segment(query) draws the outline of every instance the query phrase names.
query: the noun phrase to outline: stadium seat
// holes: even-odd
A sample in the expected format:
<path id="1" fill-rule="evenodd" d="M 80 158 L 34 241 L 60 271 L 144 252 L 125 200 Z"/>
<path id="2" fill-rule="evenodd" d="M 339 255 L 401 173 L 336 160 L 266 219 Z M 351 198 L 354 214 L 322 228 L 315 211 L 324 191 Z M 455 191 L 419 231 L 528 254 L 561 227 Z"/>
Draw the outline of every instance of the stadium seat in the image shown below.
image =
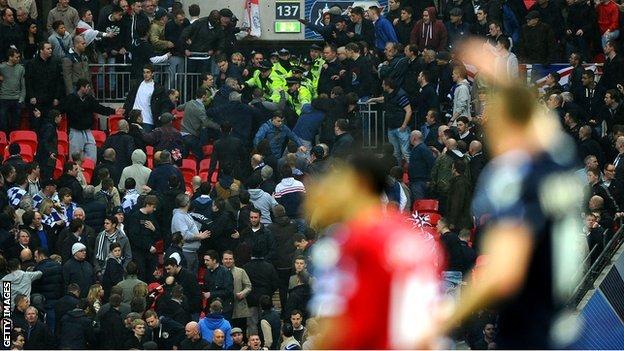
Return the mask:
<path id="1" fill-rule="evenodd" d="M 103 131 L 96 130 L 92 130 L 93 138 L 94 136 L 95 142 L 97 147 L 100 148 L 104 145 L 105 142 L 107 137 L 105 132 Z"/>
<path id="2" fill-rule="evenodd" d="M 159 240 L 154 243 L 154 247 L 156 250 L 156 254 L 160 254 L 164 253 L 164 240 L 160 239 L 162 240 Z"/>
<path id="3" fill-rule="evenodd" d="M 57 158 L 56 161 L 55 169 L 54 170 L 53 177 L 56 181 L 63 173 L 63 169 L 64 163 L 62 159 L 61 158 Z"/>
<path id="4" fill-rule="evenodd" d="M 60 155 L 66 155 L 66 157 L 69 153 L 69 146 L 68 137 L 67 133 L 59 130 L 57 130 L 57 137 L 58 145 L 57 143 L 58 153 Z"/>
<path id="5" fill-rule="evenodd" d="M 421 199 L 423 200 L 418 200 L 414 201 L 412 208 L 413 211 L 426 212 L 438 212 L 439 204 L 437 200 L 433 199 Z"/>
<path id="6" fill-rule="evenodd" d="M 203 171 L 208 171 L 209 169 L 211 159 L 209 157 L 200 161 L 199 167 L 199 171 L 200 173 Z"/>
<path id="7" fill-rule="evenodd" d="M 214 148 L 215 147 L 211 144 L 208 144 L 203 146 L 203 150 L 205 157 L 209 157 L 213 154 Z"/>
<path id="8" fill-rule="evenodd" d="M 5 148 L 8 144 L 8 141 L 5 132 L 1 131 L 0 132 L 0 152 L 2 153 L 0 156 L 4 156 L 4 152 Z"/>
<path id="9" fill-rule="evenodd" d="M 68 123 L 67 116 L 64 114 L 62 114 L 62 118 L 57 128 L 58 131 L 62 131 L 66 133 L 68 132 Z"/>
<path id="10" fill-rule="evenodd" d="M 29 145 L 31 150 L 37 150 L 38 142 L 37 134 L 33 131 L 25 130 L 18 130 L 10 133 L 9 138 L 9 143 L 17 143 L 21 145 L 19 146 L 25 145 Z"/>
<path id="11" fill-rule="evenodd" d="M 184 116 L 184 112 L 182 111 L 176 111 L 176 113 L 174 113 L 174 119 L 172 123 L 172 125 L 175 129 L 180 130 L 181 130 L 181 127 Z"/>
<path id="12" fill-rule="evenodd" d="M 90 184 L 92 179 L 93 173 L 95 166 L 95 161 L 89 158 L 84 158 L 83 162 L 82 163 L 83 173 L 88 184 Z"/>
<path id="13" fill-rule="evenodd" d="M 200 171 L 199 174 L 200 177 L 202 182 L 207 182 L 208 180 L 208 171 Z"/>
<path id="14" fill-rule="evenodd" d="M 182 173 L 185 180 L 185 183 L 190 184 L 191 181 L 194 176 L 197 175 L 197 165 L 196 161 L 189 159 L 183 159 L 182 162 L 180 169 Z"/>
<path id="15" fill-rule="evenodd" d="M 113 134 L 119 130 L 118 125 L 119 121 L 124 119 L 124 115 L 110 115 L 107 120 L 107 128 L 109 132 L 109 134 Z"/>
<path id="16" fill-rule="evenodd" d="M 436 226 L 438 222 L 441 218 L 442 216 L 438 213 L 434 212 L 431 212 L 427 213 L 422 213 L 429 216 L 429 222 L 430 222 L 432 226 Z"/>
<path id="17" fill-rule="evenodd" d="M 219 172 L 218 170 L 214 170 L 216 171 L 214 172 L 210 181 L 211 181 L 211 184 L 216 184 L 218 180 Z"/>

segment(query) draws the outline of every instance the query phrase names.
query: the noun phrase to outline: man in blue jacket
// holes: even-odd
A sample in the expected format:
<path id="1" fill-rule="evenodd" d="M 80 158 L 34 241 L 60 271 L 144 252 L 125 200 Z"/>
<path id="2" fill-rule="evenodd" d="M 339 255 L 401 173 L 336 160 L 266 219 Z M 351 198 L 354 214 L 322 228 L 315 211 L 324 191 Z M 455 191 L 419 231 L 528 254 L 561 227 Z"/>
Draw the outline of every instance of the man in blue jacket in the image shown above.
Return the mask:
<path id="1" fill-rule="evenodd" d="M 262 124 L 254 138 L 254 146 L 256 146 L 264 139 L 268 139 L 272 154 L 277 158 L 281 158 L 287 139 L 291 140 L 297 144 L 297 146 L 301 147 L 302 152 L 306 151 L 305 147 L 302 147 L 302 140 L 292 132 L 292 130 L 283 124 L 283 119 L 281 115 L 277 114 L 272 117 L 272 119 Z"/>
<path id="2" fill-rule="evenodd" d="M 208 342 L 213 342 L 213 334 L 215 330 L 220 329 L 225 335 L 225 349 L 228 349 L 233 343 L 231 335 L 231 330 L 232 328 L 229 322 L 222 315 L 223 308 L 221 300 L 217 299 L 210 304 L 209 311 L 210 313 L 199 321 L 199 326 L 202 338 Z"/>
<path id="3" fill-rule="evenodd" d="M 392 24 L 389 20 L 384 17 L 380 17 L 381 9 L 376 6 L 370 6 L 368 9 L 369 19 L 373 22 L 375 29 L 375 47 L 380 53 L 384 51 L 387 42 L 392 42 L 397 43 L 398 39 L 396 33 Z"/>

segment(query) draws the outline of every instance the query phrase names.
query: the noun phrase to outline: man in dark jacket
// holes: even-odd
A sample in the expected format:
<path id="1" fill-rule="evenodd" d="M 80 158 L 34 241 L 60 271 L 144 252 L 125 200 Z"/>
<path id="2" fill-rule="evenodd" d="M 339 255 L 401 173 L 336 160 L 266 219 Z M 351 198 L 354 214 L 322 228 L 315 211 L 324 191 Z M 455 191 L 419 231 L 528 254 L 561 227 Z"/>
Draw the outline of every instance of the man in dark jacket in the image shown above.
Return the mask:
<path id="1" fill-rule="evenodd" d="M 277 272 L 279 279 L 279 285 L 280 301 L 282 306 L 286 306 L 286 301 L 289 279 L 292 272 L 295 251 L 294 236 L 297 231 L 297 226 L 286 214 L 285 208 L 281 205 L 273 207 L 273 214 L 275 218 L 272 224 L 268 225 L 267 229 L 271 232 L 275 239 L 276 245 L 276 253 L 273 258 L 272 262 Z"/>
<path id="2" fill-rule="evenodd" d="M 340 86 L 341 82 L 340 77 L 340 72 L 343 68 L 337 57 L 336 47 L 328 45 L 323 49 L 323 55 L 325 62 L 321 69 L 318 81 L 318 86 L 317 90 L 318 94 L 325 94 L 329 95 L 334 87 Z"/>
<path id="3" fill-rule="evenodd" d="M 25 317 L 26 323 L 24 327 L 25 344 L 23 348 L 27 349 L 40 350 L 54 348 L 54 341 L 47 325 L 38 319 L 38 311 L 36 307 L 31 306 L 26 309 Z"/>
<path id="4" fill-rule="evenodd" d="M 64 264 L 71 259 L 72 255 L 72 248 L 74 244 L 79 243 L 84 244 L 87 248 L 87 254 L 86 259 L 88 260 L 93 257 L 92 249 L 89 248 L 93 246 L 91 246 L 84 230 L 85 226 L 83 220 L 76 218 L 72 220 L 68 229 L 62 239 L 63 240 L 61 244 L 56 246 L 60 247 L 59 253 L 62 257 L 63 263 Z"/>
<path id="5" fill-rule="evenodd" d="M 95 141 L 91 132 L 91 128 L 93 124 L 93 114 L 96 113 L 103 115 L 110 115 L 115 113 L 122 114 L 124 110 L 120 109 L 116 110 L 102 105 L 90 94 L 91 90 L 91 82 L 85 79 L 79 79 L 76 85 L 76 93 L 70 94 L 65 100 L 63 104 L 63 110 L 67 115 L 69 127 L 69 133 L 70 153 L 73 154 L 80 151 L 84 152 L 85 156 L 93 160 L 97 160 L 97 153 Z"/>
<path id="6" fill-rule="evenodd" d="M 362 7 L 357 6 L 353 8 L 352 7 L 349 17 L 351 21 L 348 25 L 346 30 L 347 32 L 347 36 L 354 42 L 360 41 L 364 41 L 368 43 L 369 47 L 373 47 L 375 40 L 375 28 L 373 23 L 369 20 L 364 17 L 364 11 Z"/>
<path id="7" fill-rule="evenodd" d="M 248 306 L 256 309 L 251 313 L 258 313 L 259 301 L 260 296 L 265 295 L 272 296 L 275 291 L 279 288 L 279 278 L 273 265 L 267 261 L 261 256 L 262 252 L 254 248 L 252 251 L 252 257 L 251 261 L 244 265 L 243 269 L 245 270 L 249 277 L 253 288 L 251 292 L 247 297 Z"/>
<path id="8" fill-rule="evenodd" d="M 179 346 L 185 335 L 183 326 L 177 322 L 169 318 L 162 316 L 160 318 L 154 310 L 147 310 L 144 315 L 146 323 L 151 330 L 151 333 L 147 333 L 148 339 L 154 342 L 158 345 L 158 349 L 163 350 L 169 350 Z"/>
<path id="9" fill-rule="evenodd" d="M 354 140 L 352 136 L 349 132 L 349 128 L 348 123 L 346 119 L 338 119 L 335 123 L 334 131 L 336 136 L 331 152 L 331 156 L 337 158 L 346 158 L 353 152 Z"/>
<path id="10" fill-rule="evenodd" d="M 38 135 L 38 139 L 39 141 L 37 150 L 36 159 L 40 166 L 41 170 L 41 179 L 47 179 L 52 178 L 56 164 L 56 158 L 58 155 L 58 141 L 57 128 L 63 117 L 58 110 L 50 110 L 50 119 L 43 119 Z"/>
<path id="11" fill-rule="evenodd" d="M 118 132 L 109 135 L 103 147 L 104 150 L 110 148 L 116 151 L 115 161 L 119 170 L 122 170 L 126 167 L 132 165 L 131 156 L 135 149 L 134 138 L 128 134 L 129 132 L 129 123 L 125 120 L 120 120 L 118 123 Z"/>
<path id="12" fill-rule="evenodd" d="M 540 22 L 540 15 L 538 11 L 532 11 L 526 16 L 527 24 L 522 27 L 520 41 L 518 47 L 518 57 L 520 62 L 547 64 L 555 62 L 557 53 L 556 52 L 557 47 L 556 42 L 555 35 L 551 27 L 547 24 Z"/>
<path id="13" fill-rule="evenodd" d="M 420 90 L 416 100 L 417 100 L 416 106 L 417 106 L 415 118 L 416 126 L 419 126 L 425 122 L 425 118 L 430 110 L 439 110 L 440 104 L 438 96 L 436 92 L 434 84 L 432 84 L 432 72 L 423 69 L 418 75 L 417 79 L 420 86 Z"/>
<path id="14" fill-rule="evenodd" d="M 90 318 L 86 315 L 85 311 L 88 307 L 88 302 L 84 299 L 78 302 L 77 306 L 66 314 L 61 320 L 59 330 L 59 349 L 66 349 L 80 350 L 84 349 L 94 349 L 96 341 L 93 323 Z"/>
<path id="15" fill-rule="evenodd" d="M 59 328 L 61 319 L 70 311 L 74 309 L 77 305 L 79 301 L 80 291 L 80 287 L 74 283 L 70 283 L 66 289 L 66 294 L 60 299 L 59 299 L 54 308 L 55 312 L 56 321 L 55 326 L 55 333 L 58 337 L 60 330 Z"/>
<path id="16" fill-rule="evenodd" d="M 80 243 L 75 243 L 72 247 L 71 253 L 73 257 L 64 264 L 63 269 L 63 279 L 66 285 L 66 286 L 72 283 L 76 283 L 80 288 L 81 292 L 80 297 L 84 299 L 87 295 L 92 284 L 95 283 L 95 275 L 91 263 L 86 260 L 87 254 L 87 250 L 86 246 Z"/>
<path id="17" fill-rule="evenodd" d="M 111 308 L 100 317 L 100 324 L 101 328 L 100 335 L 100 346 L 105 349 L 113 349 L 111 350 L 123 349 L 125 339 L 121 336 L 125 335 L 126 331 L 124 324 L 122 315 L 120 311 L 120 306 L 123 298 L 118 294 L 111 294 L 109 301 Z"/>
<path id="18" fill-rule="evenodd" d="M 222 136 L 214 144 L 208 175 L 208 179 L 212 179 L 212 175 L 217 166 L 217 163 L 221 165 L 230 164 L 232 168 L 232 176 L 236 179 L 243 179 L 242 176 L 249 173 L 247 169 L 248 158 L 248 154 L 240 139 L 232 135 L 231 136 L 232 124 L 227 121 L 221 124 L 221 128 Z"/>
<path id="19" fill-rule="evenodd" d="M 64 94 L 64 85 L 58 83 L 62 80 L 60 65 L 56 60 L 52 59 L 52 46 L 47 41 L 43 41 L 38 44 L 39 54 L 27 63 L 25 69 L 25 78 L 27 101 L 35 108 L 39 109 L 42 113 L 43 118 L 49 118 L 48 113 L 51 108 L 59 105 L 59 100 Z M 39 125 L 38 123 L 34 126 L 36 131 Z M 38 119 L 34 118 L 31 120 L 35 121 Z"/>
<path id="20" fill-rule="evenodd" d="M 171 153 L 166 150 L 162 150 L 160 156 L 160 162 L 152 171 L 148 179 L 147 185 L 153 190 L 162 194 L 169 190 L 169 178 L 173 176 L 177 177 L 179 181 L 179 189 L 185 192 L 185 182 L 181 172 L 176 166 L 172 164 Z"/>
<path id="21" fill-rule="evenodd" d="M 69 161 L 64 164 L 63 171 L 63 175 L 59 178 L 57 182 L 57 186 L 59 189 L 64 187 L 69 188 L 72 192 L 72 198 L 74 202 L 82 204 L 83 200 L 83 189 L 78 180 L 77 177 L 79 171 L 79 167 L 74 161 Z"/>
<path id="22" fill-rule="evenodd" d="M 219 35 L 220 31 L 216 28 L 218 20 L 213 16 L 209 16 L 200 19 L 194 22 L 189 26 L 184 29 L 180 38 L 180 42 L 184 44 L 185 52 L 186 56 L 190 56 L 191 52 L 201 53 L 205 56 L 210 56 L 221 47 L 221 39 Z M 189 60 L 187 70 L 193 73 L 202 73 L 210 71 L 210 60 L 206 59 L 201 59 L 197 60 Z"/>
<path id="23" fill-rule="evenodd" d="M 350 118 L 357 110 L 357 106 L 358 96 L 353 93 L 344 94 L 338 94 L 337 89 L 334 89 L 329 97 L 325 98 L 318 98 L 313 100 L 311 104 L 312 108 L 324 112 L 325 115 L 321 125 L 320 142 L 326 144 L 331 147 L 334 141 L 335 136 L 334 132 L 335 122 L 339 119 L 347 117 L 349 118 L 350 125 L 349 130 L 356 134 L 360 127 L 360 123 L 355 119 Z M 315 140 L 310 140 L 308 141 L 312 142 Z"/>
<path id="24" fill-rule="evenodd" d="M 426 198 L 427 183 L 430 181 L 431 173 L 435 160 L 433 154 L 426 144 L 423 141 L 423 134 L 419 131 L 412 131 L 410 137 L 410 142 L 411 146 L 410 151 L 410 155 L 408 169 L 409 183 L 411 194 L 411 199 L 416 200 Z"/>
<path id="25" fill-rule="evenodd" d="M 162 236 L 158 224 L 158 220 L 155 215 L 156 208 L 159 204 L 158 198 L 153 195 L 147 195 L 144 200 L 143 206 L 130 213 L 126 218 L 124 231 L 128 233 L 128 237 L 132 251 L 132 255 L 133 261 L 138 265 L 138 278 L 146 282 L 153 280 L 153 273 L 157 264 L 155 255 L 156 251 L 154 245 Z"/>
<path id="26" fill-rule="evenodd" d="M 232 135 L 240 139 L 244 146 L 249 148 L 251 146 L 252 130 L 253 121 L 256 121 L 260 119 L 262 114 L 260 110 L 250 105 L 241 102 L 241 94 L 235 91 L 231 91 L 227 97 L 228 101 L 218 106 L 209 108 L 206 112 L 208 116 L 213 118 L 218 123 L 222 124 L 226 122 L 233 126 Z"/>
<path id="27" fill-rule="evenodd" d="M 6 55 L 9 48 L 13 46 L 21 51 L 24 43 L 23 30 L 15 22 L 15 14 L 13 10 L 7 7 L 0 11 L 1 18 L 0 27 L 0 58 L 3 62 L 6 61 Z"/>
<path id="28" fill-rule="evenodd" d="M 176 258 L 167 258 L 164 263 L 164 269 L 167 275 L 174 277 L 177 283 L 183 287 L 184 295 L 188 300 L 190 309 L 195 321 L 197 320 L 201 309 L 201 290 L 197 281 L 197 277 L 187 270 L 181 267 L 175 259 Z"/>
<path id="29" fill-rule="evenodd" d="M 223 314 L 225 318 L 230 319 L 233 311 L 233 277 L 231 272 L 226 268 L 220 264 L 219 254 L 213 250 L 209 250 L 204 254 L 203 259 L 207 269 L 204 278 L 204 295 L 209 302 L 213 301 L 216 298 L 221 299 L 223 307 Z"/>
<path id="30" fill-rule="evenodd" d="M 375 74 L 369 60 L 363 55 L 360 47 L 355 43 L 350 43 L 345 46 L 347 57 L 352 60 L 352 64 L 349 66 L 350 68 L 349 76 L 351 77 L 351 82 L 346 82 L 350 85 L 348 90 L 356 93 L 360 99 L 371 96 L 371 92 L 373 92 L 375 88 L 374 86 Z"/>
<path id="31" fill-rule="evenodd" d="M 42 248 L 37 248 L 34 253 L 34 257 L 37 264 L 34 269 L 43 273 L 42 277 L 34 282 L 32 292 L 42 294 L 45 298 L 46 321 L 53 333 L 54 331 L 56 321 L 55 317 L 55 306 L 57 302 L 64 294 L 65 288 L 63 284 L 63 270 L 61 264 L 50 259 L 49 256 L 48 251 Z"/>
<path id="32" fill-rule="evenodd" d="M 111 148 L 107 148 L 102 152 L 102 157 L 99 161 L 92 174 L 99 176 L 95 179 L 97 180 L 92 180 L 92 184 L 102 186 L 101 182 L 102 180 L 100 175 L 101 171 L 105 169 L 108 173 L 109 177 L 113 180 L 113 184 L 118 184 L 120 179 L 122 170 L 117 159 L 116 151 Z"/>
<path id="33" fill-rule="evenodd" d="M 143 76 L 143 80 L 132 84 L 124 104 L 124 112 L 129 112 L 134 109 L 138 109 L 142 110 L 143 121 L 142 125 L 146 132 L 150 132 L 155 127 L 160 126 L 159 116 L 168 111 L 168 105 L 170 101 L 163 86 L 153 81 L 154 71 L 154 67 L 149 63 L 142 67 Z M 140 92 L 145 95 L 137 100 L 137 95 Z M 143 106 L 146 101 L 149 101 L 149 106 Z M 146 116 L 147 112 L 151 113 Z M 149 111 L 145 111 L 148 107 Z"/>
<path id="34" fill-rule="evenodd" d="M 450 225 L 456 230 L 458 231 L 462 229 L 471 229 L 473 226 L 473 222 L 470 205 L 471 201 L 472 188 L 469 179 L 465 176 L 466 166 L 466 162 L 462 159 L 458 159 L 453 162 L 452 169 L 453 176 L 450 181 L 447 203 L 448 204 L 446 216 Z"/>

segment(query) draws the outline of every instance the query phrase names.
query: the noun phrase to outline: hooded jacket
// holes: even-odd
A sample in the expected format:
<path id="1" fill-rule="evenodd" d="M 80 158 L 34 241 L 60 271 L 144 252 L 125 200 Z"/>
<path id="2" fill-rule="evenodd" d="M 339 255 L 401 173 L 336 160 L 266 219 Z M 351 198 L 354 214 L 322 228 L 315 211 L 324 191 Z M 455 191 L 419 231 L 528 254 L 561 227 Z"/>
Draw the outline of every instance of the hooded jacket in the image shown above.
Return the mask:
<path id="1" fill-rule="evenodd" d="M 183 251 L 191 253 L 197 252 L 201 245 L 201 241 L 196 239 L 195 236 L 199 231 L 196 223 L 193 219 L 188 212 L 185 212 L 179 209 L 173 209 L 173 215 L 171 225 L 171 232 L 173 233 L 179 231 L 182 235 L 184 240 Z"/>
<path id="2" fill-rule="evenodd" d="M 430 48 L 438 52 L 446 49 L 448 36 L 444 23 L 436 18 L 437 14 L 435 7 L 429 7 L 425 9 L 429 13 L 430 23 L 424 23 L 423 19 L 417 21 L 411 33 L 410 43 L 417 45 L 420 52 L 427 48 Z"/>
<path id="3" fill-rule="evenodd" d="M 43 273 L 41 271 L 31 272 L 26 272 L 21 270 L 17 270 L 8 274 L 2 278 L 2 281 L 9 281 L 12 283 L 11 288 L 11 303 L 13 308 L 15 297 L 18 294 L 23 294 L 30 297 L 31 291 L 32 282 L 42 277 Z"/>
<path id="4" fill-rule="evenodd" d="M 270 214 L 273 207 L 279 204 L 272 196 L 260 189 L 249 189 L 250 199 L 253 204 L 255 208 L 261 211 L 261 217 L 260 222 L 263 224 L 268 224 L 272 223 Z"/>
<path id="5" fill-rule="evenodd" d="M 42 294 L 46 299 L 48 301 L 52 301 L 60 299 L 64 294 L 64 287 L 62 277 L 62 265 L 48 258 L 39 262 L 35 267 L 35 271 L 39 271 L 43 273 L 41 278 L 33 283 L 33 292 Z"/>
<path id="6" fill-rule="evenodd" d="M 231 335 L 230 336 L 232 327 L 231 327 L 230 323 L 219 314 L 214 314 L 210 313 L 204 318 L 199 321 L 199 325 L 202 338 L 208 342 L 212 342 L 213 338 L 213 334 L 214 330 L 219 329 L 225 333 L 225 349 L 229 348 L 233 343 Z"/>
<path id="7" fill-rule="evenodd" d="M 141 189 L 147 182 L 151 173 L 150 169 L 144 166 L 147 158 L 144 150 L 137 149 L 132 152 L 131 159 L 133 164 L 123 169 L 119 184 L 118 186 L 119 190 L 125 190 L 125 180 L 128 178 L 133 178 L 136 182 L 136 189 Z"/>
<path id="8" fill-rule="evenodd" d="M 59 347 L 62 349 L 72 349 L 77 350 L 90 348 L 94 348 L 95 338 L 94 329 L 91 321 L 83 310 L 77 308 L 68 312 L 66 315 L 61 318 L 59 334 Z"/>

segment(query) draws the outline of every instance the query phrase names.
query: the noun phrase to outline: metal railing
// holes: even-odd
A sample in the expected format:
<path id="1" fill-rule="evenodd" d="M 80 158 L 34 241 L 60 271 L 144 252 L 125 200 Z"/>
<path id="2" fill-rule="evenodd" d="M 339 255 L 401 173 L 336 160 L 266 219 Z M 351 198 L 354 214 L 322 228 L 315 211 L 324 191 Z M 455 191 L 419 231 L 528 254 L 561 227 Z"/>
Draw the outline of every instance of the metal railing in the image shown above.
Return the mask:
<path id="1" fill-rule="evenodd" d="M 569 307 L 574 307 L 578 305 L 588 291 L 593 288 L 594 283 L 602 271 L 610 262 L 613 256 L 620 246 L 624 241 L 624 226 L 620 225 L 620 227 L 604 247 L 601 253 L 593 262 L 584 274 L 579 283 L 574 289 L 568 302 Z M 596 244 L 585 258 L 582 263 L 581 269 L 574 274 L 573 279 L 578 276 L 587 265 L 587 263 L 591 258 L 598 246 Z M 603 234 L 605 238 L 609 230 L 608 228 Z"/>

